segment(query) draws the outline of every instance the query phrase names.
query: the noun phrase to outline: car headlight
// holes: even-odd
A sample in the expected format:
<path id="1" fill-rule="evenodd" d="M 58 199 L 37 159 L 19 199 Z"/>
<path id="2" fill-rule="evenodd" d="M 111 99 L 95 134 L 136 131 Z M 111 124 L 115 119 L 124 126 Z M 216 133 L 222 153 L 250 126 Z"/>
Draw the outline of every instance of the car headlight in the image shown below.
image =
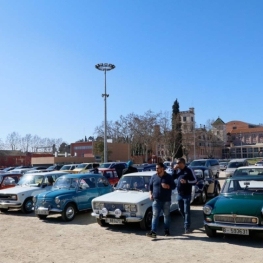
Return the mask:
<path id="1" fill-rule="evenodd" d="M 203 208 L 203 210 L 204 214 L 209 215 L 210 215 L 212 211 L 212 207 L 208 205 L 205 205 Z"/>
<path id="2" fill-rule="evenodd" d="M 55 203 L 58 204 L 59 204 L 61 200 L 60 201 L 59 197 L 56 197 L 55 199 Z"/>
<path id="3" fill-rule="evenodd" d="M 36 196 L 32 196 L 34 197 L 32 199 L 35 204 L 37 200 Z"/>
<path id="4" fill-rule="evenodd" d="M 9 197 L 13 200 L 17 200 L 17 195 L 12 195 Z"/>
<path id="5" fill-rule="evenodd" d="M 94 208 L 94 209 L 98 210 L 102 210 L 104 207 L 104 203 L 94 202 L 94 206 L 93 204 Z"/>
<path id="6" fill-rule="evenodd" d="M 124 204 L 124 209 L 126 212 L 130 212 L 131 210 L 130 204 Z"/>
<path id="7" fill-rule="evenodd" d="M 131 212 L 137 212 L 137 206 L 135 204 L 131 204 L 130 208 L 131 210 Z"/>

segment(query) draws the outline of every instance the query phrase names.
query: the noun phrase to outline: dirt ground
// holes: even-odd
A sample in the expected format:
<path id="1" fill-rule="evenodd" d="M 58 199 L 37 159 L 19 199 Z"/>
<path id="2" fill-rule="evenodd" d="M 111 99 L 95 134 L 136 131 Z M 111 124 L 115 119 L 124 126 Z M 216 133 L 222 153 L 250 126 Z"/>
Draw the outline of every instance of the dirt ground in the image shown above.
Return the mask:
<path id="1" fill-rule="evenodd" d="M 172 214 L 171 231 L 171 236 L 167 237 L 163 236 L 162 222 L 160 219 L 159 231 L 156 239 L 152 239 L 145 236 L 146 232 L 141 230 L 137 224 L 127 225 L 114 225 L 104 228 L 99 226 L 91 215 L 91 211 L 79 213 L 73 221 L 68 223 L 63 222 L 60 216 L 53 216 L 44 221 L 39 220 L 34 214 L 26 215 L 14 210 L 0 215 L 0 263 L 34 263 L 38 262 L 49 263 L 55 263 L 68 262 L 72 263 L 93 262 L 139 262 L 189 262 L 253 262 L 257 263 L 262 261 L 263 235 L 257 234 L 249 237 L 228 235 L 219 234 L 215 239 L 208 238 L 204 232 L 203 225 L 203 221 L 202 206 L 192 205 L 192 225 L 193 233 L 186 235 L 183 234 L 183 224 L 181 216 L 178 213 Z"/>

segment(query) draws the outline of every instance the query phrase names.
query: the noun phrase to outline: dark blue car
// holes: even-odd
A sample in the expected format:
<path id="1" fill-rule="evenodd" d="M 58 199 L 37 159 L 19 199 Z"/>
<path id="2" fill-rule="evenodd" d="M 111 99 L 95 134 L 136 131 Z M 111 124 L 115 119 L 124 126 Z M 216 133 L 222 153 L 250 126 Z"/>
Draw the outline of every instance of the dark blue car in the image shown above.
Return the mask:
<path id="1" fill-rule="evenodd" d="M 87 210 L 92 208 L 91 203 L 92 199 L 96 197 L 113 191 L 112 187 L 104 176 L 99 174 L 68 174 L 58 178 L 53 186 L 51 191 L 46 192 L 42 194 L 39 194 L 33 198 L 35 214 L 41 219 L 46 219 L 47 216 L 53 214 L 61 214 L 64 221 L 69 221 L 73 220 L 77 212 L 80 211 Z"/>

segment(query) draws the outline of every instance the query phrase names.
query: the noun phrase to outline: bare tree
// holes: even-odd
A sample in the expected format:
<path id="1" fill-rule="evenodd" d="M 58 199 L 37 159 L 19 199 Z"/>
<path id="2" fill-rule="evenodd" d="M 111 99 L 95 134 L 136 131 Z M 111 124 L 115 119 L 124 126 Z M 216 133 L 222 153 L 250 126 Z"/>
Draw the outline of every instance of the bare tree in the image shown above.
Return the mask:
<path id="1" fill-rule="evenodd" d="M 20 148 L 21 137 L 20 136 L 17 132 L 13 132 L 7 135 L 6 144 L 8 148 L 12 150 L 16 150 Z"/>

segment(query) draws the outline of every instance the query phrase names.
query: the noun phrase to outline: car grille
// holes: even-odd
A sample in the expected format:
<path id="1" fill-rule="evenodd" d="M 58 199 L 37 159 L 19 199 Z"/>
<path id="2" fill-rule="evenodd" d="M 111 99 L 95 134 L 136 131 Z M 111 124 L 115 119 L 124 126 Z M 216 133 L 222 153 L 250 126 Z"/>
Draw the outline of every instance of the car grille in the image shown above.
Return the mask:
<path id="1" fill-rule="evenodd" d="M 124 204 L 109 203 L 105 203 L 104 206 L 108 211 L 113 211 L 117 209 L 119 209 L 123 212 L 125 211 L 123 205 Z"/>
<path id="2" fill-rule="evenodd" d="M 241 224 L 246 224 L 257 225 L 258 223 L 258 217 L 248 216 L 232 214 L 230 215 L 214 215 L 214 221 L 217 223 L 224 223 Z"/>
<path id="3" fill-rule="evenodd" d="M 11 200 L 11 194 L 0 194 L 0 200 Z M 13 194 L 12 195 L 13 197 Z"/>

